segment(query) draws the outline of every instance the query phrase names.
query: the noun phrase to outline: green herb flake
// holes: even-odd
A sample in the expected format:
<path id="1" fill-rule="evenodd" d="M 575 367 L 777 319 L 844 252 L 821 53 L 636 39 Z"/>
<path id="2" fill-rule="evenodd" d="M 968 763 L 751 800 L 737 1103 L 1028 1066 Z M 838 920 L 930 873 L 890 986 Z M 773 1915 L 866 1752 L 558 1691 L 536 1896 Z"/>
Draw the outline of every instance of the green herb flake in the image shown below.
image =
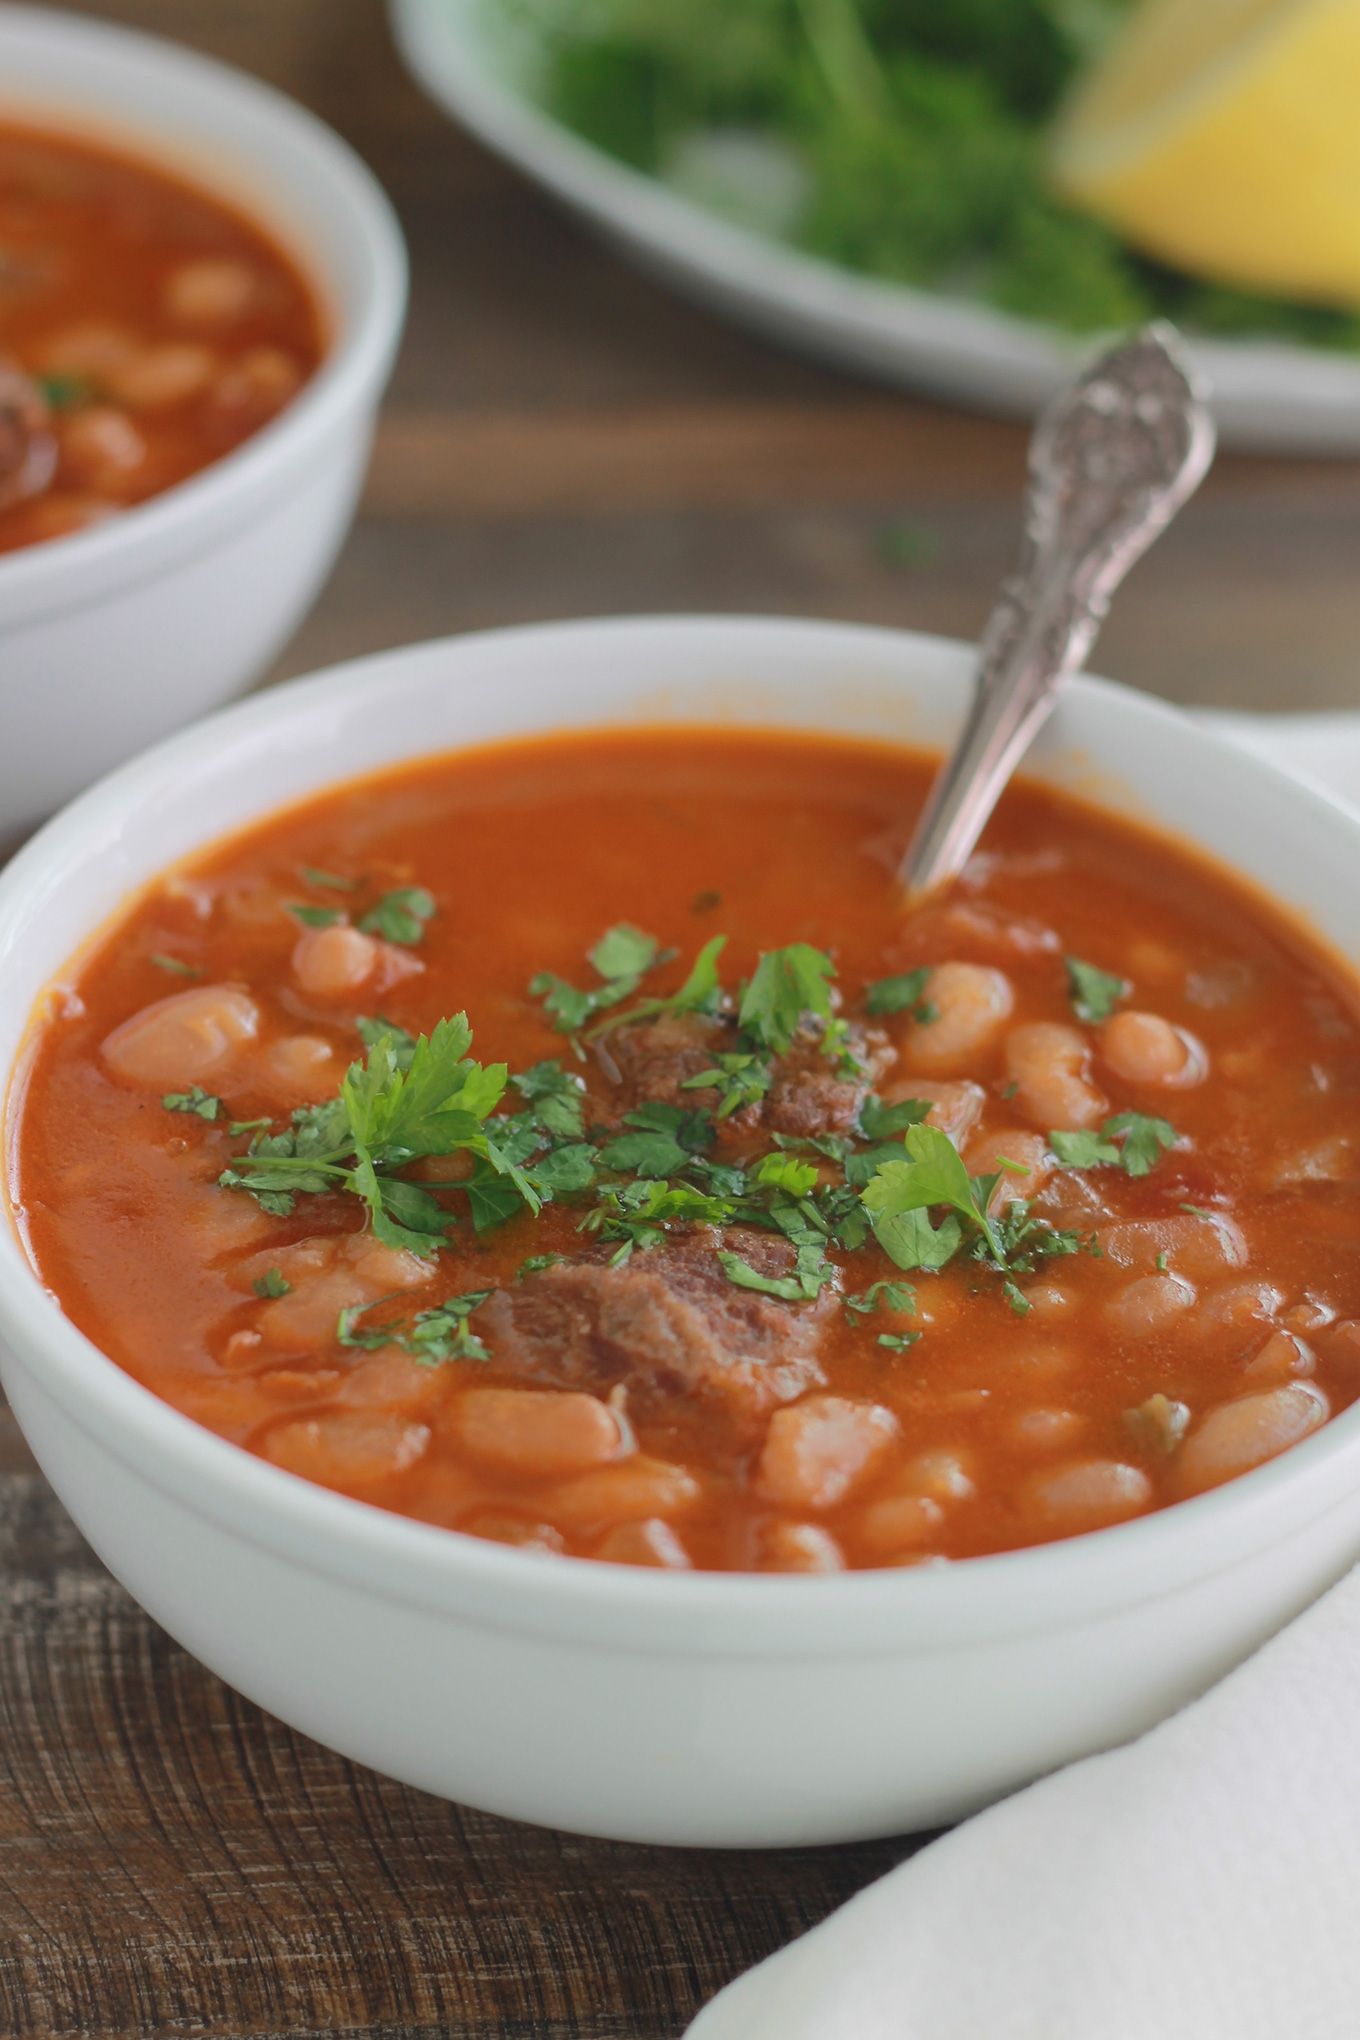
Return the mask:
<path id="1" fill-rule="evenodd" d="M 691 903 L 691 911 L 700 914 L 713 911 L 722 904 L 722 893 L 716 890 L 706 889 L 697 893 Z"/>
<path id="2" fill-rule="evenodd" d="M 288 902 L 285 910 L 304 927 L 318 929 L 345 923 L 347 919 L 346 913 L 338 908 L 328 908 L 302 903 Z"/>
<path id="3" fill-rule="evenodd" d="M 1098 1024 L 1109 1018 L 1115 1007 L 1132 989 L 1128 981 L 1072 956 L 1064 958 L 1067 970 L 1070 1003 L 1077 1018 L 1087 1024 Z"/>
<path id="4" fill-rule="evenodd" d="M 1124 1412 L 1124 1423 L 1138 1444 L 1146 1451 L 1163 1456 L 1173 1453 L 1183 1438 L 1190 1422 L 1191 1412 L 1186 1404 L 1159 1393 L 1147 1398 L 1139 1407 Z"/>
<path id="5" fill-rule="evenodd" d="M 883 1333 L 878 1335 L 876 1342 L 880 1347 L 899 1353 L 907 1351 L 916 1344 L 923 1335 L 919 1332 L 911 1332 L 904 1334 Z"/>
<path id="6" fill-rule="evenodd" d="M 516 1279 L 521 1282 L 531 1275 L 542 1272 L 564 1260 L 563 1255 L 553 1252 L 527 1257 L 519 1266 Z"/>
<path id="7" fill-rule="evenodd" d="M 357 890 L 360 880 L 344 877 L 327 871 L 306 865 L 300 865 L 297 872 L 305 883 L 317 888 L 335 890 L 347 892 Z"/>
<path id="8" fill-rule="evenodd" d="M 214 1122 L 228 1111 L 224 1101 L 194 1085 L 188 1092 L 165 1094 L 162 1098 L 163 1107 L 169 1111 L 190 1114 L 208 1122 Z"/>
<path id="9" fill-rule="evenodd" d="M 235 1138 L 247 1133 L 253 1133 L 271 1126 L 273 1122 L 271 1118 L 263 1117 L 252 1120 L 242 1121 L 232 1121 L 228 1127 L 228 1132 L 231 1137 Z"/>
<path id="10" fill-rule="evenodd" d="M 169 954 L 158 952 L 150 955 L 149 962 L 156 967 L 168 973 L 194 978 L 204 975 L 203 967 L 193 965 Z"/>
<path id="11" fill-rule="evenodd" d="M 918 1005 L 922 998 L 930 975 L 930 966 L 924 966 L 903 974 L 887 977 L 869 985 L 865 994 L 865 1010 L 873 1016 L 889 1015 L 909 1010 Z"/>
<path id="12" fill-rule="evenodd" d="M 1081 1169 L 1106 1165 L 1120 1166 L 1133 1178 L 1147 1175 L 1165 1152 L 1174 1147 L 1179 1136 L 1175 1128 L 1166 1120 L 1130 1111 L 1112 1116 L 1100 1129 L 1071 1132 L 1051 1129 L 1047 1136 L 1049 1147 L 1064 1168 Z"/>
<path id="13" fill-rule="evenodd" d="M 396 889 L 383 895 L 376 904 L 362 915 L 357 924 L 361 931 L 377 935 L 390 944 L 402 946 L 414 946 L 423 940 L 424 926 L 436 913 L 437 905 L 433 895 L 424 887 L 415 886 Z"/>
<path id="14" fill-rule="evenodd" d="M 908 1315 L 915 1315 L 915 1292 L 912 1285 L 894 1280 L 879 1280 L 861 1294 L 844 1296 L 842 1306 L 851 1322 L 873 1313 L 879 1306 Z"/>
<path id="15" fill-rule="evenodd" d="M 873 1141 L 888 1140 L 913 1125 L 924 1123 L 933 1107 L 931 1100 L 906 1099 L 888 1105 L 871 1093 L 861 1106 L 859 1118 L 860 1129 L 865 1139 Z"/>
<path id="16" fill-rule="evenodd" d="M 265 1299 L 275 1299 L 290 1293 L 292 1285 L 283 1276 L 281 1269 L 275 1267 L 270 1269 L 263 1275 L 253 1280 L 252 1288 L 257 1297 Z"/>
<path id="17" fill-rule="evenodd" d="M 806 1014 L 828 1022 L 832 1017 L 830 983 L 836 972 L 830 957 L 804 942 L 763 954 L 740 1002 L 739 1027 L 776 1055 L 786 1054 L 791 1047 Z"/>

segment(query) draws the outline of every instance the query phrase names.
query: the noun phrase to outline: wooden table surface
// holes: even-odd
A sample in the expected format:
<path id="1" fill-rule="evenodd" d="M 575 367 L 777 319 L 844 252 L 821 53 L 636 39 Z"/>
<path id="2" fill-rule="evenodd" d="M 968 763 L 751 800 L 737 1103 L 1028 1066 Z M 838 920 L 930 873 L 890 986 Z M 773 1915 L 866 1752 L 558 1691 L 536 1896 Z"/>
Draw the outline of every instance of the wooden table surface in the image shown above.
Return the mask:
<path id="1" fill-rule="evenodd" d="M 1025 432 L 845 379 L 731 330 L 633 273 L 443 119 L 405 78 L 387 40 L 379 0 L 112 0 L 85 10 L 175 36 L 269 78 L 317 110 L 365 154 L 398 205 L 414 259 L 411 313 L 360 517 L 330 582 L 273 676 L 444 632 L 565 615 L 650 610 L 741 610 L 841 616 L 973 636 L 1014 550 Z M 670 2040 L 713 1990 L 911 1852 L 913 1840 L 769 1853 L 686 1852 L 608 1845 L 507 1823 L 405 1790 L 311 1745 L 226 1689 L 146 1619 L 88 1551 L 44 1483 L 7 1413 L 0 1413 L 0 2031 L 18 2036 L 350 2035 L 383 2040 Z M 1228 459 L 1130 581 L 1099 646 L 1099 668 L 1177 700 L 1273 710 L 1360 705 L 1360 465 Z"/>

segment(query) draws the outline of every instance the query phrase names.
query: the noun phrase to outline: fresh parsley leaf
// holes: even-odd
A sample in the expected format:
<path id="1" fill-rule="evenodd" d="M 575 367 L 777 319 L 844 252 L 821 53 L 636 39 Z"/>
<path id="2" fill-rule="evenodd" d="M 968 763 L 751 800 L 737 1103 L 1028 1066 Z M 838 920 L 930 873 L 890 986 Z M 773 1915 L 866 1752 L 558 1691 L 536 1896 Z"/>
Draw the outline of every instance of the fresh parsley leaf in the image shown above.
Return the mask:
<path id="1" fill-rule="evenodd" d="M 400 1292 L 394 1292 L 366 1304 L 349 1307 L 339 1312 L 336 1329 L 336 1338 L 342 1346 L 369 1351 L 375 1351 L 392 1342 L 403 1321 L 397 1318 L 381 1325 L 361 1327 L 360 1320 L 383 1304 L 392 1302 Z"/>
<path id="2" fill-rule="evenodd" d="M 488 1362 L 493 1356 L 482 1340 L 471 1332 L 467 1319 L 495 1292 L 484 1290 L 464 1293 L 418 1313 L 410 1329 L 399 1337 L 398 1344 L 419 1364 L 436 1365 L 455 1358 Z"/>
<path id="3" fill-rule="evenodd" d="M 1129 1111 L 1112 1116 L 1097 1132 L 1091 1130 L 1074 1132 L 1051 1130 L 1047 1137 L 1050 1148 L 1064 1168 L 1075 1169 L 1114 1164 L 1125 1169 L 1130 1176 L 1141 1177 L 1151 1172 L 1163 1151 L 1172 1149 L 1178 1137 L 1175 1128 L 1163 1119 Z"/>
<path id="4" fill-rule="evenodd" d="M 195 1083 L 188 1092 L 165 1094 L 162 1099 L 163 1107 L 170 1111 L 191 1114 L 209 1122 L 215 1122 L 220 1115 L 226 1116 L 227 1107 L 221 1099 L 205 1092 Z"/>
<path id="5" fill-rule="evenodd" d="M 517 1272 L 517 1280 L 522 1281 L 532 1274 L 545 1271 L 549 1268 L 562 1262 L 565 1257 L 555 1251 L 528 1257 L 521 1263 Z"/>
<path id="6" fill-rule="evenodd" d="M 601 1150 L 601 1159 L 608 1168 L 650 1178 L 666 1178 L 679 1172 L 690 1159 L 689 1153 L 667 1132 L 638 1130 L 617 1137 Z"/>
<path id="7" fill-rule="evenodd" d="M 162 970 L 173 974 L 196 978 L 205 974 L 202 967 L 192 965 L 171 955 L 157 952 L 150 955 L 148 959 L 150 963 Z"/>
<path id="8" fill-rule="evenodd" d="M 264 1275 L 253 1280 L 252 1287 L 257 1297 L 268 1299 L 275 1299 L 290 1293 L 291 1287 L 279 1268 L 275 1267 L 268 1270 Z"/>
<path id="9" fill-rule="evenodd" d="M 228 1134 L 234 1138 L 248 1132 L 252 1133 L 272 1125 L 272 1120 L 266 1116 L 254 1120 L 244 1121 L 232 1121 L 228 1127 Z"/>
<path id="10" fill-rule="evenodd" d="M 754 1182 L 763 1188 L 783 1191 L 795 1200 L 805 1197 L 816 1185 L 818 1173 L 816 1165 L 799 1161 L 787 1153 L 775 1153 L 764 1156 L 754 1170 Z"/>
<path id="11" fill-rule="evenodd" d="M 90 402 L 94 393 L 92 384 L 87 378 L 73 374 L 53 374 L 37 379 L 39 389 L 48 407 L 56 411 L 71 409 Z"/>
<path id="12" fill-rule="evenodd" d="M 885 978 L 870 985 L 865 992 L 865 1009 L 869 1014 L 877 1016 L 893 1014 L 913 1008 L 921 1001 L 930 975 L 930 966 L 924 966 L 905 973 Z"/>
<path id="13" fill-rule="evenodd" d="M 1101 1132 L 1110 1137 L 1122 1137 L 1121 1163 L 1131 1177 L 1146 1176 L 1160 1159 L 1161 1152 L 1172 1150 L 1178 1137 L 1175 1128 L 1166 1120 L 1131 1111 L 1118 1114 L 1107 1122 Z"/>
<path id="14" fill-rule="evenodd" d="M 588 954 L 588 960 L 602 979 L 639 978 L 647 972 L 657 958 L 659 944 L 654 937 L 626 923 L 611 927 Z"/>
<path id="15" fill-rule="evenodd" d="M 363 914 L 358 923 L 359 930 L 378 935 L 391 945 L 412 946 L 423 941 L 424 925 L 437 911 L 436 900 L 425 887 L 415 886 L 396 889 L 384 894 L 374 906 Z"/>
<path id="16" fill-rule="evenodd" d="M 621 1013 L 613 1013 L 591 1030 L 591 1039 L 616 1027 L 667 1014 L 690 1012 L 713 1014 L 722 1002 L 723 994 L 717 967 L 717 959 L 726 943 L 726 936 L 716 936 L 703 946 L 682 986 L 670 997 L 645 1000 Z"/>
<path id="17" fill-rule="evenodd" d="M 360 881 L 306 865 L 299 865 L 298 872 L 303 881 L 313 887 L 343 891 L 355 891 L 358 887 Z"/>
<path id="18" fill-rule="evenodd" d="M 479 1236 L 519 1214 L 525 1207 L 525 1200 L 513 1179 L 497 1170 L 490 1161 L 479 1157 L 474 1162 L 473 1174 L 463 1183 L 469 1198 L 470 1212 L 475 1230 Z"/>
<path id="19" fill-rule="evenodd" d="M 915 1315 L 915 1292 L 912 1285 L 891 1279 L 877 1281 L 861 1294 L 846 1296 L 841 1300 L 848 1319 L 861 1319 L 875 1311 L 881 1303 L 885 1308 L 911 1315 Z"/>
<path id="20" fill-rule="evenodd" d="M 402 1070 L 408 1070 L 416 1048 L 416 1037 L 380 1015 L 372 1017 L 361 1015 L 356 1017 L 355 1026 L 366 1047 L 371 1048 L 386 1036 L 391 1042 L 397 1067 Z"/>
<path id="21" fill-rule="evenodd" d="M 1078 958 L 1069 956 L 1064 959 L 1068 975 L 1070 1003 L 1077 1018 L 1088 1024 L 1097 1024 L 1109 1018 L 1116 1005 L 1131 989 L 1130 983 L 1122 977 L 1112 975 Z"/>
<path id="22" fill-rule="evenodd" d="M 878 1335 L 876 1343 L 880 1346 L 898 1352 L 908 1351 L 923 1336 L 919 1331 L 904 1334 L 896 1334 L 886 1333 Z"/>
<path id="23" fill-rule="evenodd" d="M 715 1108 L 715 1118 L 723 1119 L 747 1105 L 756 1103 L 770 1090 L 773 1080 L 772 1066 L 767 1057 L 750 1053 L 725 1053 L 715 1056 L 714 1066 L 683 1080 L 680 1085 L 681 1090 L 717 1089 L 722 1094 Z"/>
<path id="24" fill-rule="evenodd" d="M 932 1227 L 926 1209 L 914 1208 L 903 1212 L 881 1212 L 871 1218 L 874 1235 L 891 1260 L 904 1269 L 937 1269 L 947 1264 L 958 1250 L 963 1234 L 959 1219 L 951 1213 L 946 1214 L 938 1227 Z"/>
<path id="25" fill-rule="evenodd" d="M 343 910 L 302 903 L 288 902 L 285 910 L 303 926 L 310 928 L 322 928 L 345 923 L 348 917 Z"/>
<path id="26" fill-rule="evenodd" d="M 887 1161 L 860 1194 L 880 1242 L 900 1266 L 941 1266 L 943 1259 L 902 1260 L 901 1251 L 916 1253 L 925 1247 L 933 1257 L 943 1250 L 951 1220 L 947 1218 L 938 1232 L 927 1242 L 918 1225 L 895 1223 L 942 1204 L 983 1234 L 994 1255 L 1000 1259 L 1000 1244 L 985 1210 L 977 1201 L 973 1184 L 958 1153 L 943 1132 L 927 1125 L 910 1126 L 903 1137 L 906 1159 Z M 959 1227 L 954 1224 L 952 1253 L 962 1235 Z"/>
<path id="27" fill-rule="evenodd" d="M 1064 1167 L 1071 1169 L 1081 1169 L 1110 1164 L 1118 1164 L 1121 1160 L 1120 1148 L 1103 1134 L 1091 1130 L 1079 1131 L 1051 1130 L 1047 1137 L 1050 1149 Z"/>
<path id="28" fill-rule="evenodd" d="M 510 1080 L 529 1104 L 534 1121 L 549 1135 L 558 1139 L 579 1140 L 583 1131 L 582 1109 L 584 1088 L 581 1078 L 565 1071 L 558 1061 L 541 1061 Z"/>
<path id="29" fill-rule="evenodd" d="M 598 1150 L 585 1142 L 560 1146 L 529 1167 L 527 1173 L 534 1187 L 547 1202 L 555 1196 L 588 1189 L 594 1181 Z"/>
<path id="30" fill-rule="evenodd" d="M 827 1022 L 833 1017 L 829 987 L 836 970 L 830 958 L 807 943 L 798 943 L 761 955 L 754 974 L 743 995 L 738 1015 L 740 1027 L 777 1056 L 788 1052 L 806 1013 Z"/>
<path id="31" fill-rule="evenodd" d="M 910 1126 L 924 1123 L 933 1107 L 932 1102 L 918 1099 L 907 1099 L 888 1105 L 871 1093 L 864 1101 L 859 1113 L 859 1126 L 864 1138 L 873 1141 L 881 1141 L 903 1132 Z"/>
<path id="32" fill-rule="evenodd" d="M 728 1280 L 736 1286 L 791 1302 L 813 1299 L 825 1284 L 835 1279 L 835 1269 L 825 1262 L 825 1248 L 821 1239 L 805 1234 L 796 1243 L 795 1273 L 782 1277 L 765 1277 L 735 1252 L 720 1250 L 717 1257 Z"/>

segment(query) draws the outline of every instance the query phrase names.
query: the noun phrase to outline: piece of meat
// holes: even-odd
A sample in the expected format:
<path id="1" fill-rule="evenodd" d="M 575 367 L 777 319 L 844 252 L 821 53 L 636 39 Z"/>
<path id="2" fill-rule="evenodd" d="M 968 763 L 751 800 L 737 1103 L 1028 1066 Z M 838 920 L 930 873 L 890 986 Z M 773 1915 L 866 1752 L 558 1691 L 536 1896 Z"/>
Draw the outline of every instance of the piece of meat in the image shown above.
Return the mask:
<path id="1" fill-rule="evenodd" d="M 819 1134 L 851 1132 L 866 1096 L 897 1057 L 883 1029 L 850 1025 L 844 1043 L 863 1066 L 863 1077 L 846 1079 L 814 1035 L 799 1039 L 788 1054 L 775 1060 L 771 1088 L 759 1102 L 740 1110 L 721 1123 L 724 1135 L 742 1137 L 762 1129 L 804 1138 Z M 735 1022 L 696 1015 L 675 1015 L 614 1030 L 597 1043 L 596 1057 L 611 1087 L 604 1113 L 606 1123 L 614 1123 L 643 1103 L 665 1103 L 690 1110 L 714 1103 L 716 1092 L 685 1090 L 684 1081 L 712 1067 L 716 1055 L 739 1050 Z"/>
<path id="2" fill-rule="evenodd" d="M 697 1393 L 720 1400 L 738 1418 L 754 1417 L 825 1381 L 816 1356 L 823 1329 L 835 1306 L 834 1292 L 825 1288 L 817 1299 L 791 1304 L 730 1283 L 716 1255 L 724 1244 L 763 1276 L 784 1277 L 793 1266 L 793 1251 L 783 1238 L 750 1229 L 697 1227 L 614 1268 L 597 1259 L 561 1263 L 512 1290 L 501 1290 L 483 1307 L 478 1325 L 501 1366 L 529 1378 L 598 1392 L 619 1381 L 666 1396 Z"/>

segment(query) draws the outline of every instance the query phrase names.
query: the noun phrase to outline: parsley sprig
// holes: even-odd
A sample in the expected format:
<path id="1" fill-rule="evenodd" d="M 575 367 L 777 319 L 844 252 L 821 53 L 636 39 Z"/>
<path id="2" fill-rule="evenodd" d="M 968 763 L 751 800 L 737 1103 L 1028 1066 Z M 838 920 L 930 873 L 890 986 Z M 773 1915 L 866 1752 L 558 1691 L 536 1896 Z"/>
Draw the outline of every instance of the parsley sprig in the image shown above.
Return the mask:
<path id="1" fill-rule="evenodd" d="M 416 1314 L 409 1324 L 401 1318 L 366 1326 L 360 1322 L 368 1313 L 395 1299 L 390 1295 L 340 1312 L 335 1333 L 340 1345 L 372 1352 L 394 1344 L 420 1364 L 433 1366 L 454 1359 L 489 1361 L 493 1356 L 482 1340 L 469 1329 L 468 1318 L 494 1293 L 491 1289 L 462 1293 Z"/>
<path id="2" fill-rule="evenodd" d="M 1127 1110 L 1109 1118 L 1098 1131 L 1050 1131 L 1047 1137 L 1050 1148 L 1065 1169 L 1082 1169 L 1108 1165 L 1122 1168 L 1133 1178 L 1147 1175 L 1160 1159 L 1162 1152 L 1172 1150 L 1179 1137 L 1176 1130 L 1167 1120 Z"/>

